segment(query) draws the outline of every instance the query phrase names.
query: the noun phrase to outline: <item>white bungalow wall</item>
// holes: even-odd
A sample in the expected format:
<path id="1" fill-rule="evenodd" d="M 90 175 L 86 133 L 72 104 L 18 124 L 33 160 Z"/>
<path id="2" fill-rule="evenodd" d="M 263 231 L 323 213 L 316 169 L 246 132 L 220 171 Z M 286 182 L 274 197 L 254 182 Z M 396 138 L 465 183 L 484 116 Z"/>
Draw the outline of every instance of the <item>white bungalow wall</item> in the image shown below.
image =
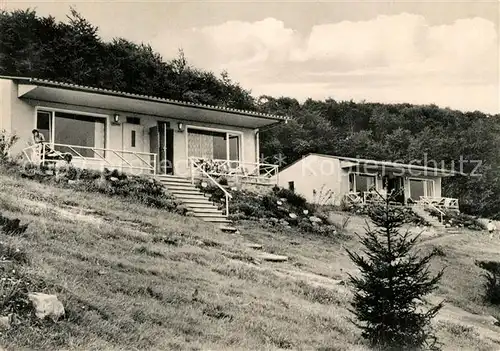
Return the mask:
<path id="1" fill-rule="evenodd" d="M 278 181 L 280 186 L 285 188 L 289 188 L 289 182 L 294 181 L 295 192 L 305 197 L 310 203 L 329 204 L 339 204 L 342 195 L 348 192 L 348 174 L 340 168 L 340 161 L 334 158 L 322 157 L 318 155 L 309 155 L 301 160 L 280 172 Z M 333 193 L 333 197 L 326 196 L 327 193 Z"/>

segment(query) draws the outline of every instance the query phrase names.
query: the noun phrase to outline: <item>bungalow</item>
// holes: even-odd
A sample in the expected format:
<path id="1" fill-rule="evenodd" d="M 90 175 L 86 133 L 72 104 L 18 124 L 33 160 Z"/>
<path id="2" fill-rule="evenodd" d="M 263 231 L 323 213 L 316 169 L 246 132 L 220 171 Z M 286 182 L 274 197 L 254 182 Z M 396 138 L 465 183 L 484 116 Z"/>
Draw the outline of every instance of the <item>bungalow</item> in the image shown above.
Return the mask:
<path id="1" fill-rule="evenodd" d="M 384 196 L 394 190 L 401 195 L 394 202 L 403 205 L 407 205 L 415 203 L 423 203 L 431 206 L 458 209 L 458 199 L 442 197 L 441 181 L 443 177 L 452 176 L 456 173 L 442 168 L 363 159 L 314 154 L 309 154 L 282 169 L 278 175 L 278 184 L 302 195 L 310 202 L 320 204 L 332 204 L 339 205 L 343 201 L 354 203 L 365 203 Z"/>
<path id="2" fill-rule="evenodd" d="M 30 142 L 33 129 L 38 129 L 45 139 L 47 147 L 58 152 L 72 154 L 72 164 L 78 167 L 98 169 L 105 168 L 144 174 L 191 177 L 195 174 L 224 175 L 276 180 L 277 166 L 259 163 L 259 130 L 280 122 L 286 122 L 287 117 L 249 111 L 186 102 L 32 78 L 20 77 L 0 77 L 0 128 L 20 137 L 20 141 L 14 147 L 13 154 L 21 153 L 31 162 L 45 157 L 45 150 Z"/>

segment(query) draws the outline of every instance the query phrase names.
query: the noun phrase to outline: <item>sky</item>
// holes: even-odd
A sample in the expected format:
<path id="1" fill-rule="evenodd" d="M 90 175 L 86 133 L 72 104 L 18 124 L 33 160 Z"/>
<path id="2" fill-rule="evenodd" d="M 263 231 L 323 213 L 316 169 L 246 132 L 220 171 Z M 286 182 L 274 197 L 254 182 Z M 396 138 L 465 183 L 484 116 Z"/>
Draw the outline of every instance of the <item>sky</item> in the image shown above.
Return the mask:
<path id="1" fill-rule="evenodd" d="M 181 47 L 192 65 L 219 73 L 226 69 L 232 78 L 255 95 L 290 96 L 302 101 L 308 98 L 381 102 L 406 102 L 420 104 L 435 104 L 465 111 L 479 110 L 488 113 L 500 113 L 500 38 L 499 34 L 500 8 L 499 1 L 361 1 L 175 1 L 54 1 L 32 2 L 0 0 L 0 7 L 7 10 L 33 8 L 40 15 L 51 15 L 64 22 L 71 6 L 97 27 L 104 41 L 118 37 L 149 44 L 167 60 L 175 57 Z"/>

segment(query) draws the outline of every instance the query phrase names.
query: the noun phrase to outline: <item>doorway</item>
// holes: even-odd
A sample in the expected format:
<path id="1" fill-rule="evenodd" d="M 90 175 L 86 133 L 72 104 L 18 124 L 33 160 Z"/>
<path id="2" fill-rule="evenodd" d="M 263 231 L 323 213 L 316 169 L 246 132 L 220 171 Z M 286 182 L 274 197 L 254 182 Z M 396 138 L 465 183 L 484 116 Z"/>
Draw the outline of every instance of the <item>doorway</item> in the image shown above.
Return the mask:
<path id="1" fill-rule="evenodd" d="M 393 192 L 394 200 L 397 202 L 404 204 L 405 202 L 405 198 L 403 188 L 404 181 L 402 177 L 398 176 L 394 176 L 390 175 L 391 176 L 386 176 L 384 180 L 384 187 L 386 187 L 387 192 L 389 195 L 392 191 Z"/>
<path id="2" fill-rule="evenodd" d="M 149 129 L 150 141 L 150 152 L 157 154 L 157 172 L 160 174 L 174 175 L 173 142 L 173 129 L 171 129 L 169 122 L 158 121 L 157 125 Z"/>

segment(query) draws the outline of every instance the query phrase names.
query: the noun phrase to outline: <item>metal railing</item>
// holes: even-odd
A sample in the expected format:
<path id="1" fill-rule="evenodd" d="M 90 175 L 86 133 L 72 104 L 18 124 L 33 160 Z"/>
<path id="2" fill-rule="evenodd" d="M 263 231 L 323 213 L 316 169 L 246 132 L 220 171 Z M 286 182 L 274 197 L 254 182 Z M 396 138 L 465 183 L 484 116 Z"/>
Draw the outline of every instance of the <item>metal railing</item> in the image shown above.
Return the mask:
<path id="1" fill-rule="evenodd" d="M 190 164 L 197 167 L 198 169 L 202 169 L 204 172 L 213 176 L 222 176 L 243 178 L 261 180 L 274 180 L 277 184 L 278 172 L 278 165 L 250 162 L 245 162 L 234 160 L 211 159 L 195 157 L 190 157 L 189 160 Z"/>
<path id="2" fill-rule="evenodd" d="M 436 197 L 420 196 L 419 201 L 425 204 L 430 204 L 438 208 L 453 209 L 459 209 L 459 204 L 458 199 L 454 198 L 442 197 Z"/>
<path id="3" fill-rule="evenodd" d="M 198 164 L 194 162 L 190 158 L 191 169 L 195 169 L 202 173 L 202 174 L 213 182 L 218 188 L 222 190 L 225 195 L 225 216 L 227 217 L 229 214 L 229 199 L 233 196 L 225 189 L 209 174 Z M 192 170 L 191 175 L 191 183 L 194 184 L 194 173 Z"/>
<path id="4" fill-rule="evenodd" d="M 42 143 L 32 145 L 23 149 L 23 153 L 29 162 L 44 165 L 49 162 L 64 161 L 64 155 L 71 155 L 72 162 L 77 161 L 82 162 L 82 168 L 95 164 L 101 167 L 107 167 L 115 169 L 121 169 L 146 171 L 149 173 L 156 174 L 156 162 L 157 155 L 153 153 L 138 152 L 123 150 L 117 150 L 105 148 L 83 146 L 53 143 Z"/>

